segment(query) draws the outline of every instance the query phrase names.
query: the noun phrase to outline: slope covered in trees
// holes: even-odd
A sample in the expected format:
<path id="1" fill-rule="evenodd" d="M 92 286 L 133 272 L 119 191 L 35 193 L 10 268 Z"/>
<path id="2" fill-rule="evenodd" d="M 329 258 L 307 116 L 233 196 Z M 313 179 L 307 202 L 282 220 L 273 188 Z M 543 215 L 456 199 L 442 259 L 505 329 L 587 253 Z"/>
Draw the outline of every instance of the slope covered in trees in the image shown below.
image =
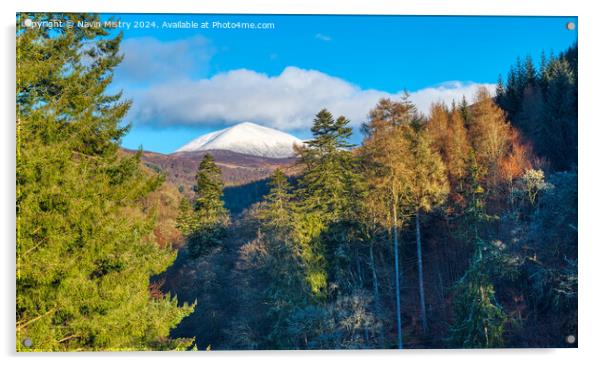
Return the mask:
<path id="1" fill-rule="evenodd" d="M 565 170 L 574 169 L 577 165 L 577 125 L 578 53 L 577 44 L 556 56 L 542 54 L 539 67 L 535 66 L 532 58 L 518 59 L 515 65 L 509 70 L 505 83 L 499 82 L 496 99 L 498 103 L 508 114 L 508 118 L 532 143 L 537 154 L 549 162 L 553 170 Z"/>
<path id="2" fill-rule="evenodd" d="M 167 274 L 171 290 L 181 296 L 183 281 L 193 287 L 212 285 L 202 296 L 209 311 L 183 321 L 187 324 L 174 332 L 179 336 L 195 337 L 199 346 L 220 349 L 276 349 L 486 347 L 553 347 L 576 346 L 565 339 L 577 333 L 577 255 L 576 170 L 559 171 L 561 164 L 551 156 L 540 157 L 528 138 L 484 88 L 470 104 L 465 100 L 451 107 L 434 103 L 428 118 L 419 114 L 409 100 L 381 100 L 371 112 L 363 128 L 365 139 L 356 149 L 347 142 L 351 132 L 346 117 L 335 118 L 326 109 L 317 112 L 312 129 L 313 137 L 298 153 L 298 175 L 288 178 L 278 169 L 271 179 L 269 193 L 235 220 L 227 229 L 222 244 L 195 261 L 187 259 L 185 252 Z M 199 276 L 182 268 L 200 265 L 211 269 Z M 218 317 L 211 327 L 203 322 Z"/>

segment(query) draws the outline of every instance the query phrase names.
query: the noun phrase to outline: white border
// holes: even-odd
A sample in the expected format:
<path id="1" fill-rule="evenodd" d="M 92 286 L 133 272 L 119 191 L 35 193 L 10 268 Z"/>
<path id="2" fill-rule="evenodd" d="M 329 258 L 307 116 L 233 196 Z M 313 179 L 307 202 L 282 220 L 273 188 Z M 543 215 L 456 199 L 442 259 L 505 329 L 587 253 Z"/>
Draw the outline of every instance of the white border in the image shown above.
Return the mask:
<path id="1" fill-rule="evenodd" d="M 237 0 L 205 1 L 161 0 L 59 0 L 55 1 L 15 0 L 11 3 L 3 0 L 2 5 L 2 50 L 0 58 L 3 84 L 0 89 L 2 106 L 1 155 L 2 175 L 0 226 L 3 238 L 2 293 L 0 297 L 1 315 L 0 342 L 4 361 L 31 364 L 47 363 L 78 364 L 84 362 L 92 364 L 104 364 L 108 361 L 132 361 L 135 357 L 146 363 L 161 364 L 168 362 L 209 362 L 230 361 L 238 363 L 299 364 L 327 361 L 349 364 L 363 364 L 374 360 L 385 363 L 418 362 L 422 364 L 502 364 L 532 362 L 563 365 L 592 362 L 596 358 L 602 358 L 599 342 L 602 325 L 599 317 L 602 310 L 600 289 L 602 236 L 599 229 L 602 204 L 599 185 L 602 180 L 600 159 L 601 129 L 602 119 L 594 106 L 601 103 L 602 96 L 598 91 L 602 82 L 600 75 L 601 12 L 595 8 L 596 1 L 560 0 L 379 0 L 308 1 L 265 0 L 261 1 Z M 391 351 L 233 352 L 175 355 L 166 353 L 126 354 L 14 354 L 14 320 L 15 196 L 15 140 L 14 115 L 15 49 L 14 24 L 16 11 L 61 11 L 177 13 L 360 14 L 467 15 L 559 15 L 579 17 L 579 166 L 579 229 L 580 233 L 579 286 L 579 350 L 505 350 L 489 351 L 417 350 L 401 352 Z"/>

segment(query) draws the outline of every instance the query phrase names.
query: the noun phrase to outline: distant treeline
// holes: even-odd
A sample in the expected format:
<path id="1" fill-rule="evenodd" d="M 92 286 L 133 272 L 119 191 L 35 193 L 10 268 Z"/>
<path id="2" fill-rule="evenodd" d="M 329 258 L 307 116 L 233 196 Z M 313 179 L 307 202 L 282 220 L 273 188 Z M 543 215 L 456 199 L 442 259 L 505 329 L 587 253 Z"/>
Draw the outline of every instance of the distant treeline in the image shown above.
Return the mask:
<path id="1" fill-rule="evenodd" d="M 523 60 L 519 59 L 515 65 L 509 71 L 504 84 L 500 79 L 498 84 L 496 101 L 506 112 L 511 123 L 521 131 L 525 138 L 533 144 L 536 153 L 550 162 L 552 170 L 567 170 L 577 167 L 577 134 L 578 67 L 578 49 L 576 44 L 556 56 L 542 54 L 539 67 L 536 67 L 531 57 L 527 57 Z"/>

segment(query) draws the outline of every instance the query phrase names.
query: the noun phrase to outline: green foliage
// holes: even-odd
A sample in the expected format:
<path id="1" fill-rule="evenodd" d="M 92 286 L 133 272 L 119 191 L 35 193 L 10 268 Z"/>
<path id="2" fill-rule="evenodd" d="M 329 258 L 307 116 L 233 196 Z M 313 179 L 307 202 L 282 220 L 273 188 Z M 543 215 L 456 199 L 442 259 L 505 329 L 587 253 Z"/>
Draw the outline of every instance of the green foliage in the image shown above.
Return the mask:
<path id="1" fill-rule="evenodd" d="M 339 117 L 335 121 L 330 113 L 324 109 L 317 114 L 314 120 L 312 128 L 313 138 L 307 142 L 307 146 L 299 150 L 300 164 L 305 168 L 300 182 L 301 188 L 299 192 L 307 210 L 317 211 L 326 222 L 336 221 L 348 207 L 349 201 L 346 195 L 353 186 L 349 183 L 353 178 L 354 169 L 352 156 L 348 148 L 352 146 L 347 141 L 353 130 L 346 125 L 350 122 L 345 117 Z"/>
<path id="2" fill-rule="evenodd" d="M 120 37 L 106 38 L 106 30 L 99 28 L 49 30 L 45 28 L 23 28 L 18 27 L 17 35 L 17 136 L 17 351 L 130 350 L 180 348 L 191 341 L 168 338 L 170 330 L 192 311 L 192 306 L 179 307 L 176 299 L 166 295 L 151 297 L 149 290 L 149 277 L 164 271 L 176 255 L 170 248 L 159 248 L 152 233 L 155 223 L 153 211 L 143 211 L 137 204 L 163 182 L 162 176 L 145 172 L 140 166 L 140 153 L 125 158 L 118 150 L 119 140 L 128 129 L 119 125 L 130 105 L 118 95 L 106 95 L 113 71 L 121 59 L 118 55 Z M 95 21 L 99 18 L 91 15 L 52 14 L 52 19 Z M 49 19 L 49 14 L 21 14 L 35 21 Z M 26 338 L 33 342 L 29 349 L 21 343 Z"/>
<path id="3" fill-rule="evenodd" d="M 501 305 L 496 301 L 493 280 L 497 277 L 502 277 L 512 274 L 504 251 L 505 247 L 500 242 L 492 243 L 483 239 L 483 230 L 493 218 L 486 213 L 486 190 L 479 184 L 484 170 L 478 163 L 475 154 L 471 153 L 469 157 L 468 168 L 469 169 L 465 193 L 468 201 L 461 223 L 462 239 L 471 244 L 474 254 L 465 273 L 453 288 L 454 296 L 453 306 L 455 319 L 449 330 L 450 334 L 449 342 L 452 347 L 474 348 L 502 347 L 504 343 L 504 328 L 509 319 Z"/>
<path id="4" fill-rule="evenodd" d="M 504 326 L 508 319 L 502 307 L 496 302 L 494 289 L 487 271 L 496 264 L 488 250 L 494 249 L 483 241 L 478 241 L 475 254 L 466 273 L 453 288 L 456 293 L 454 301 L 454 309 L 455 321 L 450 330 L 450 343 L 452 347 L 471 348 L 481 348 L 502 347 L 504 343 Z"/>
<path id="5" fill-rule="evenodd" d="M 301 249 L 307 272 L 307 280 L 315 297 L 323 299 L 327 293 L 328 282 L 326 253 L 322 235 L 327 226 L 345 218 L 353 210 L 358 184 L 357 169 L 355 165 L 355 160 L 348 148 L 353 146 L 346 141 L 351 136 L 352 129 L 348 126 L 349 120 L 341 116 L 335 120 L 330 112 L 324 109 L 316 115 L 312 128 L 313 138 L 307 142 L 307 146 L 298 150 L 299 156 L 299 162 L 304 168 L 297 193 L 300 204 L 297 210 L 295 236 L 296 241 Z"/>
<path id="6" fill-rule="evenodd" d="M 213 156 L 207 153 L 203 158 L 199 165 L 196 177 L 197 183 L 194 189 L 196 195 L 193 208 L 187 200 L 183 200 L 180 206 L 180 213 L 178 217 L 178 226 L 187 237 L 187 246 L 189 251 L 190 257 L 196 258 L 205 253 L 210 249 L 217 246 L 221 243 L 226 233 L 225 229 L 230 220 L 222 199 L 223 193 L 223 184 L 221 176 L 221 171 L 215 163 Z"/>
<path id="7" fill-rule="evenodd" d="M 208 219 L 225 214 L 225 210 L 222 199 L 223 191 L 223 183 L 221 177 L 221 171 L 215 163 L 214 157 L 210 154 L 205 154 L 199 165 L 196 177 L 196 184 L 195 189 L 196 195 L 194 207 L 194 211 L 201 211 L 205 212 Z"/>
<path id="8" fill-rule="evenodd" d="M 519 59 L 516 64 L 509 72 L 505 83 L 500 89 L 496 97 L 497 102 L 508 114 L 509 120 L 523 132 L 533 143 L 537 153 L 548 160 L 554 170 L 567 170 L 573 168 L 577 162 L 577 46 L 576 44 L 558 56 L 542 57 L 542 62 L 539 68 L 535 67 L 529 57 L 524 61 Z"/>
<path id="9" fill-rule="evenodd" d="M 271 190 L 251 214 L 251 219 L 257 219 L 257 238 L 241 247 L 241 263 L 238 268 L 244 275 L 245 286 L 241 293 L 240 316 L 236 318 L 235 325 L 229 329 L 231 340 L 242 348 L 263 349 L 284 349 L 292 347 L 288 325 L 289 319 L 294 311 L 308 304 L 310 290 L 307 286 L 306 275 L 300 249 L 294 240 L 293 197 L 287 178 L 281 170 L 276 170 L 269 183 Z"/>
<path id="10" fill-rule="evenodd" d="M 292 213 L 293 205 L 292 201 L 293 197 L 291 193 L 292 188 L 285 174 L 278 168 L 274 173 L 269 182 L 270 191 L 264 198 L 266 206 L 261 210 L 259 215 L 264 227 L 272 230 L 276 232 L 284 231 L 288 233 L 292 224 Z"/>

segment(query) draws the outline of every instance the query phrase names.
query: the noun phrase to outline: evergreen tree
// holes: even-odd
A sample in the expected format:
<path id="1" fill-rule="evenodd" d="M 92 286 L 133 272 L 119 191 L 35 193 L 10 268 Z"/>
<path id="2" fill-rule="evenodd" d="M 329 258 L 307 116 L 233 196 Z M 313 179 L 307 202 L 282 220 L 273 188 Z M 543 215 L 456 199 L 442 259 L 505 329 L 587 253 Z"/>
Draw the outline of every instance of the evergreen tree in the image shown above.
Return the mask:
<path id="1" fill-rule="evenodd" d="M 450 342 L 452 346 L 466 348 L 478 348 L 499 347 L 503 346 L 503 332 L 507 317 L 502 308 L 496 301 L 494 288 L 491 281 L 490 272 L 501 265 L 494 252 L 495 248 L 481 237 L 481 231 L 486 223 L 492 219 L 486 212 L 485 205 L 486 190 L 479 183 L 484 172 L 478 163 L 475 153 L 470 153 L 469 160 L 469 170 L 467 188 L 468 205 L 465 210 L 462 227 L 464 239 L 474 247 L 474 254 L 466 272 L 460 280 L 454 285 L 454 308 L 455 320 L 450 329 Z"/>
<path id="2" fill-rule="evenodd" d="M 190 202 L 188 198 L 183 197 L 180 201 L 176 227 L 184 236 L 190 235 L 193 231 L 195 227 L 196 222 L 192 207 Z"/>
<path id="3" fill-rule="evenodd" d="M 247 219 L 256 221 L 257 236 L 241 248 L 241 263 L 238 267 L 244 281 L 239 312 L 229 330 L 234 343 L 243 348 L 266 349 L 294 349 L 296 340 L 289 330 L 291 320 L 295 311 L 308 305 L 310 291 L 306 281 L 300 249 L 294 240 L 294 197 L 291 186 L 282 170 L 277 169 L 269 180 L 270 192 L 248 214 Z"/>
<path id="4" fill-rule="evenodd" d="M 195 211 L 201 211 L 207 214 L 202 217 L 209 220 L 221 216 L 226 213 L 222 199 L 223 193 L 223 185 L 220 168 L 216 164 L 212 155 L 208 153 L 204 155 L 199 165 L 196 176 L 196 185 L 194 189 L 196 193 L 194 208 Z"/>
<path id="5" fill-rule="evenodd" d="M 530 139 L 537 154 L 546 159 L 554 170 L 567 170 L 576 164 L 577 154 L 577 49 L 576 44 L 557 56 L 551 55 L 547 57 L 543 52 L 539 69 L 535 67 L 529 55 L 524 61 L 519 59 L 509 72 L 506 83 L 496 97 L 496 102 L 507 114 L 507 119 L 523 134 Z"/>
<path id="6" fill-rule="evenodd" d="M 545 141 L 545 153 L 550 159 L 554 163 L 554 167 L 559 170 L 568 170 L 577 162 L 577 96 L 575 78 L 569 62 L 563 59 L 551 62 L 546 71 L 547 87 L 545 98 L 546 102 L 543 113 L 543 121 L 542 140 Z"/>
<path id="7" fill-rule="evenodd" d="M 316 116 L 311 129 L 313 138 L 306 142 L 308 147 L 300 149 L 300 164 L 305 167 L 301 181 L 301 193 L 304 201 L 310 210 L 321 212 L 326 221 L 336 221 L 346 209 L 349 201 L 345 198 L 349 188 L 348 184 L 350 175 L 353 171 L 353 160 L 349 148 L 353 146 L 348 141 L 353 129 L 348 126 L 349 120 L 342 116 L 334 120 L 332 114 L 323 108 Z"/>
<path id="8" fill-rule="evenodd" d="M 197 185 L 194 188 L 196 195 L 193 208 L 193 219 L 188 218 L 185 213 L 181 224 L 185 225 L 187 221 L 191 222 L 188 227 L 190 231 L 188 238 L 188 246 L 189 252 L 192 258 L 198 257 L 209 249 L 219 245 L 222 241 L 225 235 L 225 228 L 229 222 L 229 218 L 222 199 L 223 193 L 223 185 L 220 168 L 216 164 L 211 154 L 205 154 L 199 165 L 196 176 Z"/>
<path id="9" fill-rule="evenodd" d="M 261 209 L 259 217 L 264 222 L 264 226 L 273 228 L 275 230 L 286 229 L 290 229 L 292 222 L 292 211 L 293 207 L 292 202 L 293 197 L 291 193 L 292 187 L 288 181 L 288 179 L 281 169 L 276 169 L 269 182 L 270 192 L 263 198 L 266 203 L 265 208 Z"/>
<path id="10" fill-rule="evenodd" d="M 270 330 L 265 339 L 272 343 L 277 348 L 286 348 L 291 345 L 288 330 L 288 324 L 294 309 L 305 306 L 308 300 L 306 295 L 307 289 L 303 274 L 301 253 L 293 238 L 294 224 L 294 206 L 292 188 L 282 170 L 276 169 L 270 181 L 270 192 L 265 198 L 265 205 L 260 208 L 259 215 L 262 229 L 265 234 L 264 238 L 267 250 L 265 267 L 270 282 L 264 290 L 265 301 L 271 306 L 267 314 Z"/>
<path id="11" fill-rule="evenodd" d="M 458 108 L 463 120 L 465 128 L 468 130 L 472 125 L 472 119 L 473 121 L 472 114 L 470 108 L 470 106 L 467 101 L 465 96 L 463 94 L 462 100 Z"/>
<path id="12" fill-rule="evenodd" d="M 325 243 L 321 236 L 329 226 L 343 219 L 346 213 L 350 212 L 353 201 L 356 169 L 354 159 L 349 150 L 352 146 L 348 141 L 353 129 L 348 126 L 349 120 L 342 116 L 335 120 L 330 112 L 324 109 L 315 116 L 312 128 L 313 139 L 306 142 L 307 146 L 298 149 L 299 163 L 303 168 L 298 191 L 298 197 L 301 202 L 296 221 L 296 234 L 298 243 L 302 248 L 303 258 L 307 267 L 307 280 L 313 293 L 319 298 L 325 298 L 327 285 L 327 264 Z"/>
<path id="13" fill-rule="evenodd" d="M 479 239 L 476 243 L 477 248 L 467 271 L 454 288 L 456 295 L 454 299 L 454 305 L 456 321 L 450 329 L 451 335 L 451 346 L 465 348 L 481 348 L 502 347 L 504 343 L 504 326 L 507 321 L 507 316 L 495 298 L 495 291 L 488 274 L 491 265 L 495 263 L 487 259 L 487 244 Z"/>
<path id="14" fill-rule="evenodd" d="M 51 29 L 43 27 L 22 27 L 23 20 L 44 21 L 51 18 L 66 21 L 99 21 L 98 16 L 73 14 L 29 14 L 19 14 L 17 21 L 17 192 L 17 351 L 130 350 L 180 348 L 191 343 L 181 339 L 169 340 L 169 331 L 193 310 L 190 306 L 178 307 L 176 299 L 161 293 L 151 296 L 149 288 L 150 277 L 163 271 L 176 257 L 171 248 L 160 248 L 153 235 L 154 213 L 139 208 L 138 202 L 162 183 L 162 176 L 145 172 L 139 165 L 141 152 L 126 158 L 119 150 L 119 141 L 129 128 L 119 125 L 131 103 L 106 92 L 114 70 L 121 60 L 118 54 L 121 36 L 109 37 L 109 31 L 100 27 Z M 31 348 L 24 345 L 25 339 L 31 340 Z"/>

